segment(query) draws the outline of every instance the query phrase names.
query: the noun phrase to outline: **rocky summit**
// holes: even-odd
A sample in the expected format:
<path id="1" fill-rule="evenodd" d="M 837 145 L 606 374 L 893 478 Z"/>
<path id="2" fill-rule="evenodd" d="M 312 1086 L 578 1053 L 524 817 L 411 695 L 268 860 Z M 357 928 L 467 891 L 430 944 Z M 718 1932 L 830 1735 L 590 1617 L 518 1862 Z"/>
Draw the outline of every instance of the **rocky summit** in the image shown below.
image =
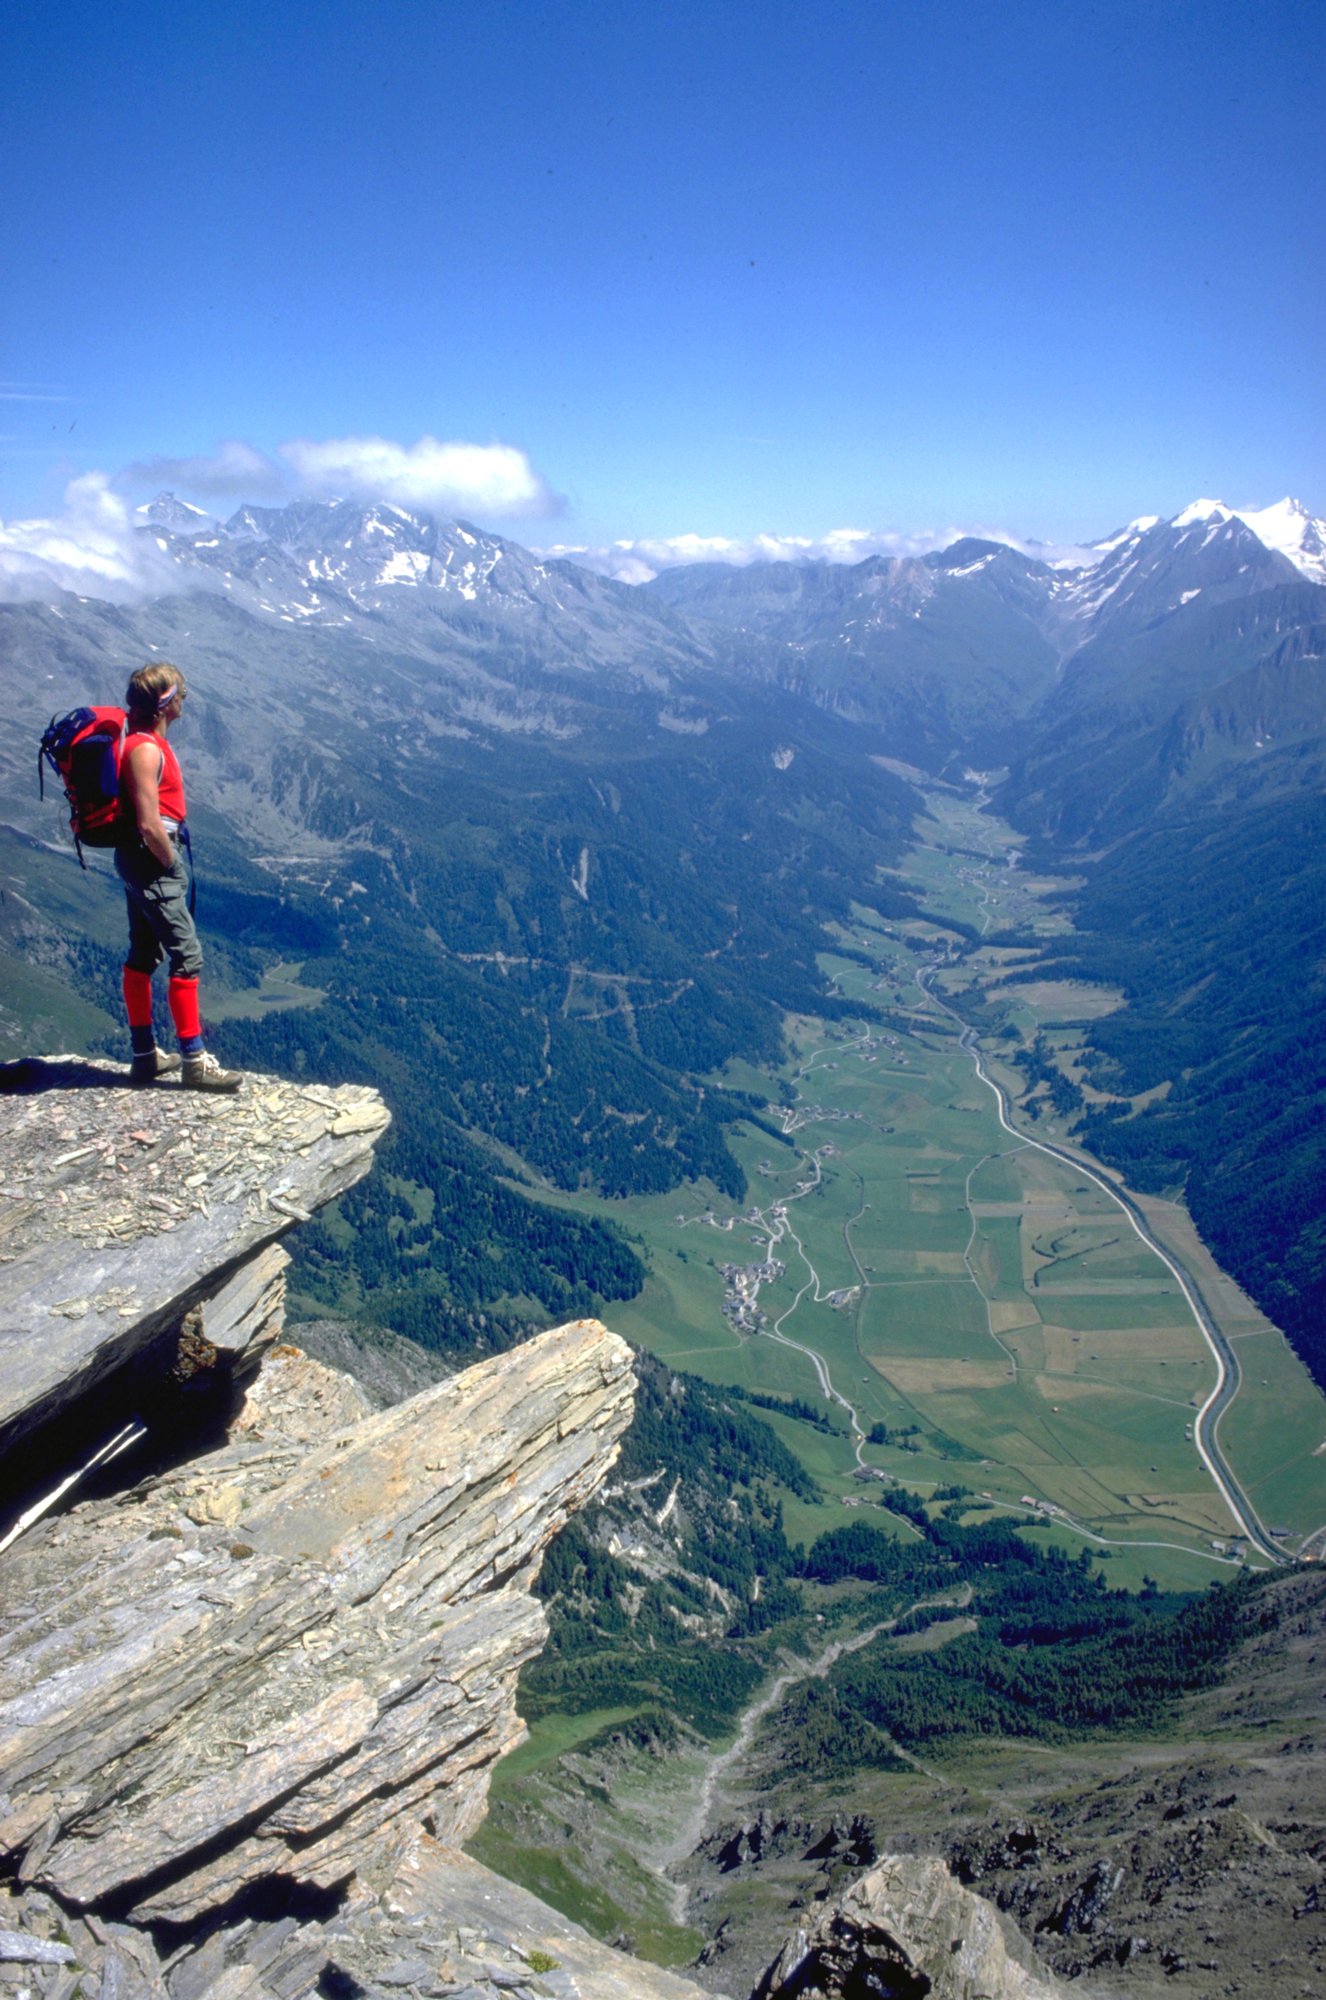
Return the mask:
<path id="1" fill-rule="evenodd" d="M 127 1070 L 113 1063 L 57 1058 L 7 1065 L 0 1078 L 0 1369 L 0 1482 L 13 1491 L 16 1447 L 32 1443 L 64 1416 L 104 1427 L 108 1390 L 125 1388 L 124 1370 L 134 1366 L 139 1389 L 150 1372 L 163 1373 L 161 1344 L 178 1351 L 180 1327 L 193 1309 L 206 1306 L 207 1342 L 234 1365 L 246 1354 L 251 1365 L 274 1336 L 278 1318 L 271 1290 L 287 1260 L 276 1239 L 363 1176 L 389 1117 L 376 1091 L 299 1086 L 254 1076 L 234 1099 L 211 1098 L 166 1085 L 145 1093 L 131 1087 Z"/>

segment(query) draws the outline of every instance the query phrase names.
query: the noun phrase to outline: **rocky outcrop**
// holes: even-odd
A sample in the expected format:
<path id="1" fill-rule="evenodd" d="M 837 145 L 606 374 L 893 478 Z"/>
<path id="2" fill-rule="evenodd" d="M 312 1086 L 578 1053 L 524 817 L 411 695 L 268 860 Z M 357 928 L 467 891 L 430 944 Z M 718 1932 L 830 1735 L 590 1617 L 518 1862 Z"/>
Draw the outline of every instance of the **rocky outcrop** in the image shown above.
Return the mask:
<path id="1" fill-rule="evenodd" d="M 356 1389 L 293 1350 L 278 1349 L 247 1398 L 228 1445 L 199 1463 L 40 1527 L 12 1550 L 5 1579 L 8 1599 L 23 1609 L 3 1640 L 5 1698 L 0 1703 L 0 1851 L 17 1859 L 22 1877 L 76 1908 L 113 1907 L 139 1921 L 189 1923 L 270 1877 L 325 1890 L 357 1873 L 390 1874 L 404 1842 L 423 1824 L 454 1845 L 478 1825 L 491 1764 L 523 1733 L 514 1710 L 515 1675 L 544 1639 L 544 1617 L 528 1588 L 544 1544 L 604 1476 L 632 1407 L 629 1350 L 594 1322 L 576 1322 L 386 1411 L 370 1416 Z"/>
<path id="2" fill-rule="evenodd" d="M 364 1173 L 388 1117 L 376 1093 L 249 1080 L 237 1099 L 198 1098 L 168 1086 L 136 1094 L 116 1066 L 61 1059 L 11 1068 L 0 1104 L 0 1434 L 9 1536 L 0 1567 L 0 1985 L 55 1995 L 251 1996 L 459 1990 L 682 2000 L 697 1988 L 628 1962 L 456 1852 L 481 1819 L 491 1767 L 524 1733 L 515 1708 L 516 1674 L 545 1638 L 544 1612 L 531 1590 L 546 1542 L 607 1476 L 632 1409 L 634 1381 L 628 1347 L 595 1321 L 576 1321 L 379 1411 L 356 1383 L 283 1341 L 284 1232 Z"/>
<path id="3" fill-rule="evenodd" d="M 387 1115 L 373 1092 L 303 1088 L 256 1077 L 234 1101 L 194 1098 L 174 1088 L 131 1095 L 114 1066 L 65 1062 L 23 1066 L 0 1101 L 0 1419 L 10 1530 L 0 1569 L 0 1983 L 54 2000 L 292 2000 L 314 1995 L 465 1996 L 465 2000 L 700 2000 L 701 1989 L 678 1975 L 624 1957 L 459 1852 L 482 1818 L 492 1767 L 524 1734 L 515 1706 L 516 1677 L 547 1632 L 532 1586 L 548 1539 L 602 1487 L 634 1407 L 630 1350 L 595 1320 L 572 1322 L 381 1409 L 355 1381 L 283 1340 L 284 1232 L 364 1172 Z M 1011 1927 L 934 1864 L 886 1862 L 784 1952 L 761 1992 L 784 1995 L 870 1991 L 1037 2000 L 1054 1990 L 1022 1967 Z M 832 1829 L 833 1857 L 870 1859 L 854 1824 Z M 382 1380 L 427 1376 L 429 1362 L 380 1354 Z M 760 1821 L 753 1860 L 783 1829 Z M 323 1329 L 328 1352 L 347 1336 Z"/>
<path id="4" fill-rule="evenodd" d="M 601 1945 L 576 1924 L 478 1863 L 421 1835 L 404 1859 L 395 1879 L 380 1891 L 358 1878 L 321 1914 L 244 1913 L 181 1949 L 133 1925 L 65 1911 L 40 1891 L 0 1885 L 0 1992 L 63 2000 L 326 2000 L 546 2000 L 724 2000 L 684 1978 Z"/>
<path id="5" fill-rule="evenodd" d="M 940 1860 L 894 1855 L 886 1858 L 786 1943 L 751 2000 L 848 2000 L 869 1993 L 891 2000 L 1053 2000 L 1067 1989 L 1034 1967 L 1032 1955 L 1011 1924 L 990 1905 L 957 1883 Z"/>
<path id="6" fill-rule="evenodd" d="M 279 1332 L 286 1256 L 277 1239 L 361 1177 L 389 1120 L 381 1098 L 371 1089 L 295 1085 L 253 1076 L 235 1098 L 207 1097 L 164 1084 L 146 1092 L 130 1088 L 127 1070 L 114 1064 L 58 1058 L 8 1065 L 0 1075 L 0 1507 L 28 1499 L 56 1462 L 96 1448 L 182 1375 L 201 1373 L 210 1385 L 244 1379 Z"/>

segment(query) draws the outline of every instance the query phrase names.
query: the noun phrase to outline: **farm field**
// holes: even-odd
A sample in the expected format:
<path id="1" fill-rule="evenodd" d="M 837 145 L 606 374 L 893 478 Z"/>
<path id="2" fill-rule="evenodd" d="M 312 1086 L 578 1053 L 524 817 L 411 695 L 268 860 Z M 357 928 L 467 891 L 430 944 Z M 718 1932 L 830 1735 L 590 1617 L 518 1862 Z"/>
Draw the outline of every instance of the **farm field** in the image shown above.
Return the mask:
<path id="1" fill-rule="evenodd" d="M 1216 1360 L 1173 1276 L 1104 1187 L 1000 1125 L 994 1096 L 917 976 L 945 934 L 935 921 L 890 925 L 861 909 L 839 940 L 870 964 L 826 950 L 823 963 L 840 994 L 877 1011 L 854 1022 L 790 1021 L 791 1060 L 764 1088 L 791 1085 L 783 1146 L 759 1128 L 737 1128 L 734 1144 L 750 1182 L 742 1205 L 698 1187 L 625 1204 L 575 1201 L 613 1215 L 643 1241 L 652 1274 L 641 1296 L 611 1313 L 614 1326 L 664 1359 L 718 1384 L 822 1403 L 839 1428 L 829 1435 L 788 1416 L 774 1425 L 824 1487 L 825 1505 L 788 1507 L 788 1528 L 806 1539 L 860 1506 L 883 1526 L 907 1527 L 884 1509 L 894 1481 L 924 1496 L 959 1485 L 970 1495 L 969 1517 L 1013 1516 L 1075 1551 L 1085 1544 L 1106 1562 L 1110 1583 L 1198 1588 L 1246 1555 L 1236 1524 L 1193 1443 L 1197 1410 L 1216 1383 Z M 1288 1527 L 1287 1550 L 1326 1521 L 1326 1406 L 1284 1341 L 1210 1265 L 1203 1291 L 1245 1356 L 1243 1388 L 1221 1421 L 1221 1447 L 1268 1525 Z M 1064 919 L 1043 909 L 1045 886 L 1019 874 L 1013 837 L 968 800 L 934 792 L 909 881 L 933 915 L 982 928 L 1061 929 Z M 1110 990 L 1045 982 L 1006 987 L 1023 1034 L 1063 1032 L 1119 1002 Z M 964 960 L 954 981 L 1000 981 L 1012 960 L 1008 950 L 977 951 Z M 994 1067 L 1015 1101 L 1026 1078 L 1007 1064 Z M 1170 1236 L 1147 1211 L 1160 1241 L 1173 1241 L 1185 1218 L 1174 1208 Z M 1026 1121 L 1031 1138 L 1053 1130 L 1054 1121 Z M 984 868 L 974 856 L 980 842 L 997 857 Z"/>

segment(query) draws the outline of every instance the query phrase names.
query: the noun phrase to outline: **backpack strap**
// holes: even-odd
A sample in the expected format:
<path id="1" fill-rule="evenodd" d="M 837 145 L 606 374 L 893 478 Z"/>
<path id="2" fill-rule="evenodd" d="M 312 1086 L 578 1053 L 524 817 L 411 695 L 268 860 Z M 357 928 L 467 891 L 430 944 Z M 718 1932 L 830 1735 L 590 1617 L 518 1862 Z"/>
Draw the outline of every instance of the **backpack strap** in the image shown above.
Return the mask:
<path id="1" fill-rule="evenodd" d="M 178 833 L 179 843 L 187 859 L 189 878 L 187 905 L 190 916 L 194 915 L 196 899 L 196 875 L 193 858 L 191 841 L 187 821 L 179 822 Z"/>

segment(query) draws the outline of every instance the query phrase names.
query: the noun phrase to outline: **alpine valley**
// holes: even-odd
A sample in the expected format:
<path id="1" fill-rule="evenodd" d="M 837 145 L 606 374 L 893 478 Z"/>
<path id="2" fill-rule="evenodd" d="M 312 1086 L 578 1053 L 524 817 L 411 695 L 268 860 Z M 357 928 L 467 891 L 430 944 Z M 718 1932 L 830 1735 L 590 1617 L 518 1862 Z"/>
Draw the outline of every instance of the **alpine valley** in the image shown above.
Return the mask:
<path id="1" fill-rule="evenodd" d="M 11 723 L 0 752 L 0 1054 L 118 1052 L 122 903 L 102 856 L 83 872 L 31 764 L 48 715 L 120 697 L 128 668 L 164 656 L 189 676 L 179 748 L 188 774 L 212 1047 L 226 1063 L 312 1082 L 374 1085 L 394 1118 L 374 1172 L 298 1235 L 291 1296 L 311 1348 L 353 1357 L 375 1394 L 448 1368 L 590 1311 L 641 1348 L 641 1396 L 615 1485 L 553 1545 L 541 1579 L 553 1639 L 521 1683 L 532 1738 L 505 1766 L 477 1851 L 595 1929 L 730 1992 L 748 1990 L 779 1932 L 887 1850 L 935 1852 L 1015 1915 L 1059 1975 L 1131 1994 L 1324 1991 L 1326 1810 L 1313 1653 L 1326 1639 L 1318 1572 L 1326 1511 L 1326 527 L 1290 500 L 1254 513 L 1200 500 L 1170 521 L 1144 517 L 1065 560 L 972 538 L 922 557 L 675 567 L 632 587 L 455 522 L 347 502 L 242 509 L 221 523 L 165 494 L 140 514 L 142 596 L 33 593 L 0 607 L 0 682 Z"/>

